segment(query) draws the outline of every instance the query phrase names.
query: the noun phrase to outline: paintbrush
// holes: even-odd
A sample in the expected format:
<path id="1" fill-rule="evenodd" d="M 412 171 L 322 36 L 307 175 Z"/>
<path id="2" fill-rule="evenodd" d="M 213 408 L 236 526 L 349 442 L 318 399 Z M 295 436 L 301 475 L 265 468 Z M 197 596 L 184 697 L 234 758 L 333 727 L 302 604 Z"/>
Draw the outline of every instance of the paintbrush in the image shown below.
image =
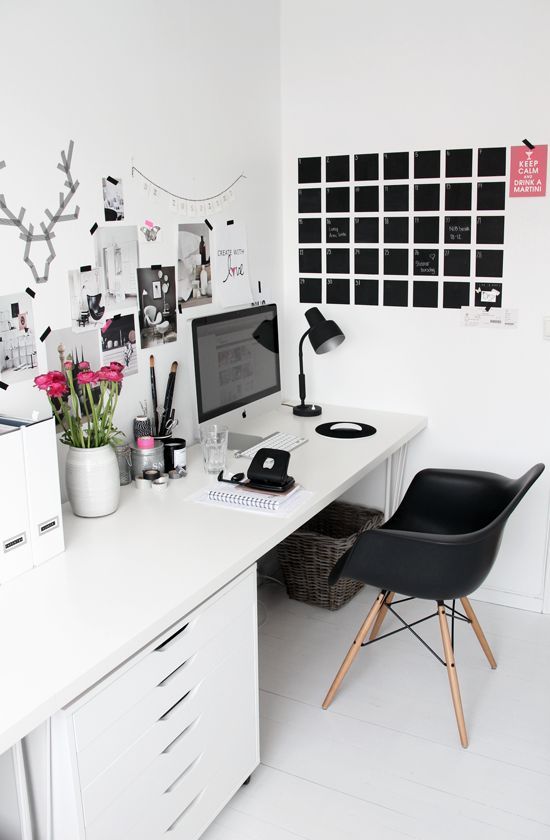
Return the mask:
<path id="1" fill-rule="evenodd" d="M 158 426 L 158 415 L 157 394 L 155 370 L 155 362 L 154 355 L 150 355 L 150 373 L 151 387 L 153 411 L 153 416 L 152 420 L 153 426 L 153 433 L 157 436 L 159 431 Z"/>
<path id="2" fill-rule="evenodd" d="M 166 434 L 166 427 L 170 416 L 174 391 L 175 381 L 178 363 L 173 361 L 168 378 L 166 389 L 164 404 L 160 426 L 159 435 L 161 437 Z"/>

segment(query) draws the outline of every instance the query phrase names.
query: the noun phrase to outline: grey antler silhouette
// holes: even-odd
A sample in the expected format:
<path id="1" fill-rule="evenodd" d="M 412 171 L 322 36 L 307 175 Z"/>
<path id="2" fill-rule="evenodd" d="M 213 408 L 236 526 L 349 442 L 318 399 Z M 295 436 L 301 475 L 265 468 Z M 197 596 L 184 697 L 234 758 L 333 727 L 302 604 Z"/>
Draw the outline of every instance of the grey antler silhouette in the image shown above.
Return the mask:
<path id="1" fill-rule="evenodd" d="M 70 170 L 74 145 L 71 139 L 67 152 L 61 151 L 61 160 L 56 167 L 64 173 L 66 178 L 64 185 L 68 192 L 59 192 L 59 204 L 54 213 L 47 208 L 44 212 L 49 222 L 40 222 L 41 233 L 34 233 L 35 227 L 30 221 L 27 225 L 23 221 L 26 211 L 22 206 L 17 215 L 10 210 L 6 203 L 5 196 L 0 193 L 0 209 L 7 218 L 0 218 L 0 225 L 10 225 L 18 228 L 20 238 L 25 241 L 25 247 L 23 259 L 31 270 L 36 283 L 42 283 L 48 281 L 50 265 L 56 255 L 51 241 L 55 236 L 54 229 L 57 223 L 78 219 L 80 209 L 77 204 L 74 213 L 64 213 L 79 186 L 79 182 L 73 180 Z M 31 244 L 40 241 L 46 241 L 49 253 L 44 262 L 43 275 L 39 274 L 34 263 L 30 258 Z M 0 161 L 0 170 L 6 166 L 5 161 Z"/>

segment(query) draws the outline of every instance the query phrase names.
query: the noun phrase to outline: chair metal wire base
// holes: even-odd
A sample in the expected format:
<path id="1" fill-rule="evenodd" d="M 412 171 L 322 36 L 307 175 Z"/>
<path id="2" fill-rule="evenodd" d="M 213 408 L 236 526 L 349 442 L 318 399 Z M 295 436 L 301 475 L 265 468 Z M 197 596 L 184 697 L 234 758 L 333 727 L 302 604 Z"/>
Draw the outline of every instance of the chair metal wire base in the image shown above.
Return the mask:
<path id="1" fill-rule="evenodd" d="M 398 600 L 394 600 L 390 603 L 388 599 L 391 593 L 387 592 L 382 607 L 384 607 L 389 611 L 400 621 L 403 626 L 368 641 L 363 641 L 360 647 L 364 647 L 401 632 L 408 629 L 412 634 L 443 666 L 447 667 L 447 662 L 412 628 L 432 618 L 439 617 L 439 612 L 437 611 L 413 622 L 406 622 L 398 612 L 394 609 L 395 605 L 416 599 L 412 596 L 402 598 Z M 451 642 L 453 650 L 455 646 L 455 619 L 471 624 L 471 620 L 465 615 L 455 608 L 456 600 L 453 600 L 452 606 L 448 606 L 441 601 L 437 603 L 445 608 L 445 616 L 451 618 Z"/>

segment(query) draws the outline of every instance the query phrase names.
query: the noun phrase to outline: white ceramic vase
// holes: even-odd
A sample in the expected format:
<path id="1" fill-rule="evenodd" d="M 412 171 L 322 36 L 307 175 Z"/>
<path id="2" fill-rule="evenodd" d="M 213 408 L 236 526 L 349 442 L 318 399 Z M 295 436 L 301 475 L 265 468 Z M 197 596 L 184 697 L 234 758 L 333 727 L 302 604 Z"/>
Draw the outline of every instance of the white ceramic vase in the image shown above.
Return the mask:
<path id="1" fill-rule="evenodd" d="M 66 486 L 68 498 L 74 514 L 83 517 L 99 517 L 108 515 L 116 511 L 119 503 L 120 493 L 120 483 L 118 463 L 113 449 L 109 444 L 95 448 L 80 448 L 69 446 L 66 463 Z"/>

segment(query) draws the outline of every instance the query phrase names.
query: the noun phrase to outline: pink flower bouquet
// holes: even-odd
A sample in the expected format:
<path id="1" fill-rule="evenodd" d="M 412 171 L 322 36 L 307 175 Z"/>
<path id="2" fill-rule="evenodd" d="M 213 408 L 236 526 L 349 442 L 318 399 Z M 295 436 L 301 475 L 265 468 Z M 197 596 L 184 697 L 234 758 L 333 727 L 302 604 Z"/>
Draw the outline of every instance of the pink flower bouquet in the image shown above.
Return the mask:
<path id="1" fill-rule="evenodd" d="M 117 441 L 122 433 L 112 424 L 123 377 L 123 366 L 116 361 L 93 372 L 86 361 L 75 366 L 71 361 L 66 361 L 63 371 L 53 371 L 37 376 L 34 381 L 37 388 L 46 392 L 53 412 L 63 429 L 62 442 L 77 448 L 96 448 Z"/>

